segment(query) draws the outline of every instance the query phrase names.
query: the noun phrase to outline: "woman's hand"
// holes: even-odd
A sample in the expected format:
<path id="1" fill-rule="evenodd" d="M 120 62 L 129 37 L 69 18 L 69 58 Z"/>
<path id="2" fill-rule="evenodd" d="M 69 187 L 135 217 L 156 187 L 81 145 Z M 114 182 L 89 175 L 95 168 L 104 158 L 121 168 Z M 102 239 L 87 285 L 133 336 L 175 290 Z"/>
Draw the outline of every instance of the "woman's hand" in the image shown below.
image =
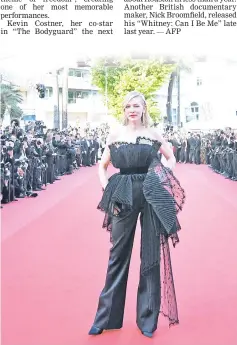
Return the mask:
<path id="1" fill-rule="evenodd" d="M 106 188 L 107 184 L 103 186 L 102 187 L 102 191 L 104 192 Z"/>
<path id="2" fill-rule="evenodd" d="M 167 162 L 166 166 L 173 171 L 173 169 L 174 169 L 176 165 L 176 161 L 175 156 L 173 159 L 172 157 L 168 159 Z"/>

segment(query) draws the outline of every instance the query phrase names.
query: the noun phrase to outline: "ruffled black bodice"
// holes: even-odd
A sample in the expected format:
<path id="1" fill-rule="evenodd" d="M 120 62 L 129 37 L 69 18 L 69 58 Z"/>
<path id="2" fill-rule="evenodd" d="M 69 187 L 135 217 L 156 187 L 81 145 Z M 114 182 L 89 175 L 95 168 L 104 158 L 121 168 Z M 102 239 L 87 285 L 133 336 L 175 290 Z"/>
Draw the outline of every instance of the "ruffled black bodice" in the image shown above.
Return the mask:
<path id="1" fill-rule="evenodd" d="M 120 173 L 117 173 L 111 176 L 105 190 L 101 201 L 98 208 L 108 213 L 103 224 L 110 230 L 111 222 L 111 216 L 116 215 L 118 216 L 120 212 L 133 207 L 132 188 L 133 179 L 139 179 L 143 180 L 143 191 L 146 201 L 151 204 L 155 212 L 168 236 L 177 232 L 177 226 L 179 227 L 176 216 L 177 212 L 182 208 L 185 198 L 184 191 L 170 169 L 163 166 L 158 157 L 158 151 L 161 145 L 161 142 L 142 137 L 138 137 L 136 143 L 120 142 L 122 141 L 112 143 L 109 147 L 111 156 L 111 161 L 114 167 L 120 169 Z M 177 235 L 174 243 L 178 240 Z M 147 171 L 141 173 L 139 171 Z"/>
<path id="2" fill-rule="evenodd" d="M 135 143 L 121 142 L 117 142 L 113 143 L 109 146 L 110 150 L 111 157 L 111 161 L 114 167 L 119 169 L 126 168 L 149 167 L 153 160 L 153 159 L 157 158 L 157 154 L 161 144 L 160 142 L 152 140 L 145 138 L 138 137 Z"/>

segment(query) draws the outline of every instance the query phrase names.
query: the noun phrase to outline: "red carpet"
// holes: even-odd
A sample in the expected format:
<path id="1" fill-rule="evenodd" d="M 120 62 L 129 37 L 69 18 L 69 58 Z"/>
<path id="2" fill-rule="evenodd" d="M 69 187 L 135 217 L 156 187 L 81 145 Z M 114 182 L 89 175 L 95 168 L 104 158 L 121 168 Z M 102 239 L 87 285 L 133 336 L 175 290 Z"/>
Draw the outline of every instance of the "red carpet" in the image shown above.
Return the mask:
<path id="1" fill-rule="evenodd" d="M 93 321 L 97 305 L 98 297 L 104 283 L 109 247 L 109 235 L 101 227 L 103 215 L 96 207 L 101 195 L 101 189 L 98 181 L 96 168 L 83 168 L 75 173 L 50 186 L 35 199 L 24 199 L 3 207 L 2 215 L 2 345 L 64 345 L 99 344 L 127 345 L 132 343 L 145 344 L 152 343 L 162 345 L 237 345 L 236 322 L 237 318 L 237 183 L 226 179 L 212 172 L 205 166 L 179 165 L 176 169 L 176 173 L 186 190 L 187 198 L 184 210 L 180 216 L 182 230 L 180 234 L 181 242 L 172 253 L 173 265 L 179 309 L 180 325 L 169 329 L 165 320 L 161 316 L 158 329 L 152 340 L 142 336 L 136 326 L 135 319 L 136 293 L 138 280 L 140 231 L 137 231 L 129 279 L 124 324 L 123 330 L 106 332 L 96 337 L 87 336 L 87 333 Z"/>

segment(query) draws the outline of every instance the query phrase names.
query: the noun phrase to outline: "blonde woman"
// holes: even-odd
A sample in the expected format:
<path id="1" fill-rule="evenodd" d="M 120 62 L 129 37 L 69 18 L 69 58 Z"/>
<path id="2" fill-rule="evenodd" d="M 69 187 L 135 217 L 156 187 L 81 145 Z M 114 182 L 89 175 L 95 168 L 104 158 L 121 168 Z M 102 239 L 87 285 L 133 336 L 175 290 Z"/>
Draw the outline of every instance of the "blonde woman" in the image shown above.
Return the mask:
<path id="1" fill-rule="evenodd" d="M 168 239 L 171 238 L 174 246 L 179 241 L 177 232 L 180 228 L 177 218 L 177 213 L 182 207 L 185 198 L 183 189 L 172 173 L 175 163 L 174 155 L 168 144 L 155 128 L 150 128 L 145 97 L 134 90 L 126 96 L 123 106 L 124 116 L 124 123 L 119 130 L 114 130 L 110 133 L 99 167 L 99 177 L 104 193 L 98 208 L 106 213 L 103 225 L 111 232 L 112 247 L 110 253 L 105 285 L 100 295 L 97 311 L 93 326 L 89 332 L 90 335 L 97 335 L 108 329 L 120 329 L 123 324 L 124 309 L 127 281 L 135 231 L 138 218 L 140 214 L 141 232 L 141 255 L 140 278 L 137 294 L 137 325 L 143 335 L 151 338 L 157 327 L 158 317 L 161 312 L 169 319 L 169 325 L 179 323 L 169 249 Z M 110 162 L 121 171 L 108 178 L 107 169 Z M 166 158 L 168 168 L 164 167 L 160 162 L 157 154 L 159 150 Z"/>

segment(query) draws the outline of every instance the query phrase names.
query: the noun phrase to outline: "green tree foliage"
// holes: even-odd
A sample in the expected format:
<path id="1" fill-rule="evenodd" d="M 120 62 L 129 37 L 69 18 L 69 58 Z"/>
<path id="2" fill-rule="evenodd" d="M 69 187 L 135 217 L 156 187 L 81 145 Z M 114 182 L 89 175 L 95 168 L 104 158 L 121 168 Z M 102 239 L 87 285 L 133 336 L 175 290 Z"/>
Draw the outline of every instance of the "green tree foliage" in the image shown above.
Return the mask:
<path id="1" fill-rule="evenodd" d="M 7 109 L 9 110 L 11 119 L 12 118 L 20 118 L 22 115 L 22 111 L 19 105 L 23 100 L 22 94 L 21 93 L 15 85 L 9 84 L 11 85 L 5 84 L 0 84 L 0 113 L 1 119 L 3 119 Z"/>
<path id="2" fill-rule="evenodd" d="M 155 60 L 131 60 L 112 62 L 107 62 L 104 60 L 100 60 L 92 69 L 93 84 L 99 88 L 101 94 L 105 97 L 106 89 L 106 73 L 107 75 L 107 83 L 108 107 L 114 117 L 120 119 L 123 112 L 122 105 L 124 97 L 128 92 L 136 90 L 137 91 L 143 93 L 147 101 L 148 109 L 149 114 L 154 121 L 158 120 L 160 116 L 160 111 L 156 99 L 156 93 L 166 81 L 174 67 L 173 65 L 167 64 L 162 64 Z"/>

